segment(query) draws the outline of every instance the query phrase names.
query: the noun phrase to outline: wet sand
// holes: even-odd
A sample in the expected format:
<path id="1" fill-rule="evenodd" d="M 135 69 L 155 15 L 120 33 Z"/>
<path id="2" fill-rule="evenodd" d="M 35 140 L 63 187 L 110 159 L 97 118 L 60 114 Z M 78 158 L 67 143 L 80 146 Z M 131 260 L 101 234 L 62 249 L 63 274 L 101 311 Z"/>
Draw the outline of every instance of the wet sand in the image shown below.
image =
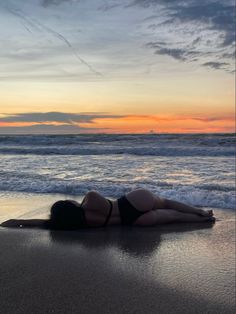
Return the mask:
<path id="1" fill-rule="evenodd" d="M 115 227 L 76 231 L 51 231 L 38 229 L 6 228 L 0 227 L 0 296 L 1 312 L 5 314 L 30 313 L 87 313 L 136 313 L 140 314 L 165 313 L 234 313 L 235 307 L 235 217 L 232 211 L 214 210 L 218 219 L 215 225 L 207 224 L 176 225 L 162 226 L 150 228 L 135 228 Z M 59 196 L 32 195 L 18 196 L 8 196 L 0 197 L 1 202 L 0 217 L 2 221 L 13 218 L 46 218 L 48 206 Z"/>

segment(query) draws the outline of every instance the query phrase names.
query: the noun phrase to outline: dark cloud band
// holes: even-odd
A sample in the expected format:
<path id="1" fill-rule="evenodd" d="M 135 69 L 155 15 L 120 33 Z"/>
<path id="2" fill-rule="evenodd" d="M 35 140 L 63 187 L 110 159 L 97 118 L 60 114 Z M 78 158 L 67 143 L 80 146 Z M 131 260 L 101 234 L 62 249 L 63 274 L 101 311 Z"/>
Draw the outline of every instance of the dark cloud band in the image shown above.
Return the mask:
<path id="1" fill-rule="evenodd" d="M 93 123 L 94 120 L 99 118 L 100 119 L 104 119 L 108 118 L 117 119 L 124 117 L 124 116 L 119 115 L 99 114 L 95 113 L 87 114 L 80 113 L 80 114 L 69 113 L 57 112 L 50 112 L 42 113 L 38 112 L 40 113 L 32 113 L 10 114 L 3 116 L 5 117 L 0 117 L 0 122 L 18 122 L 45 123 L 50 122 L 65 123 L 69 125 L 73 125 L 73 121 L 75 123 Z"/>

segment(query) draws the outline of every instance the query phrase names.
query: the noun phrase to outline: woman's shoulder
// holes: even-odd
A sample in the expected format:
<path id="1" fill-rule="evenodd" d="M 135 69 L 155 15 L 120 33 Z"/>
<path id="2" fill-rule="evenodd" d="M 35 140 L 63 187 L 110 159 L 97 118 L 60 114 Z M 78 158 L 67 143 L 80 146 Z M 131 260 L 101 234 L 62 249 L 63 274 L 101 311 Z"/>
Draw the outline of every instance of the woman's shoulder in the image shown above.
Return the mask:
<path id="1" fill-rule="evenodd" d="M 86 197 L 93 197 L 102 196 L 100 193 L 94 190 L 90 190 L 92 191 L 88 191 L 85 196 Z"/>
<path id="2" fill-rule="evenodd" d="M 104 197 L 98 192 L 93 190 L 88 192 L 87 192 L 85 197 L 84 199 L 83 206 L 86 210 L 86 208 L 93 210 L 99 210 L 103 209 L 104 206 L 107 206 L 107 202 L 108 202 L 105 197 Z"/>
<path id="3" fill-rule="evenodd" d="M 85 196 L 85 199 L 90 200 L 96 201 L 98 200 L 102 200 L 104 199 L 105 201 L 105 197 L 104 197 L 98 192 L 94 190 L 90 190 L 92 191 L 87 192 Z"/>
<path id="4" fill-rule="evenodd" d="M 107 216 L 107 212 L 109 208 L 109 203 L 105 197 L 104 197 L 96 191 L 89 191 L 86 195 L 83 203 L 82 206 L 85 211 L 86 220 L 87 220 L 89 226 L 98 227 L 98 226 L 102 226 L 104 222 L 104 218 Z"/>

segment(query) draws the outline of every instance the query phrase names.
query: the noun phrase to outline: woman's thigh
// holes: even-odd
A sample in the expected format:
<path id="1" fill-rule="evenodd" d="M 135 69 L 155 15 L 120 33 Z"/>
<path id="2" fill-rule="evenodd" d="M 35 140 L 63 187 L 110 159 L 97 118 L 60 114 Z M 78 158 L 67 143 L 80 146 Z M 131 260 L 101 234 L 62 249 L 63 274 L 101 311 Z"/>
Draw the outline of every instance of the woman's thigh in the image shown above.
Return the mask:
<path id="1" fill-rule="evenodd" d="M 146 213 L 141 216 L 135 221 L 134 225 L 145 226 L 152 226 L 160 224 L 166 224 L 176 222 L 178 219 L 178 212 L 174 210 L 159 209 L 157 210 L 153 210 Z"/>
<path id="2" fill-rule="evenodd" d="M 156 200 L 156 196 L 151 192 L 147 190 L 143 189 L 137 189 L 126 194 L 126 197 L 128 200 L 137 210 L 145 212 L 145 211 L 149 211 L 155 208 Z"/>

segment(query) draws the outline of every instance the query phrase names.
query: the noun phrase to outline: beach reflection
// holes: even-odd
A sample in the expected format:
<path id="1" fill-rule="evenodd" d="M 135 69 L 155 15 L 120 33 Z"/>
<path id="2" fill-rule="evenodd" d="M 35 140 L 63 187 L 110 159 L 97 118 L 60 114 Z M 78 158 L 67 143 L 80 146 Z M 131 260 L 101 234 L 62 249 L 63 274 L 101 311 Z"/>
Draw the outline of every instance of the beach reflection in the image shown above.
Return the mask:
<path id="1" fill-rule="evenodd" d="M 163 235 L 167 234 L 182 233 L 198 230 L 202 230 L 212 228 L 213 224 L 209 223 L 209 224 L 203 223 L 205 224 L 179 225 L 173 225 L 144 228 L 132 227 L 113 227 L 105 229 L 99 229 L 101 228 L 76 231 L 66 231 L 50 230 L 49 234 L 52 242 L 56 242 L 65 245 L 70 245 L 79 244 L 88 249 L 104 250 L 112 248 L 123 253 L 124 254 L 132 257 L 143 258 L 149 258 L 153 256 L 153 254 L 157 252 L 162 240 Z"/>

